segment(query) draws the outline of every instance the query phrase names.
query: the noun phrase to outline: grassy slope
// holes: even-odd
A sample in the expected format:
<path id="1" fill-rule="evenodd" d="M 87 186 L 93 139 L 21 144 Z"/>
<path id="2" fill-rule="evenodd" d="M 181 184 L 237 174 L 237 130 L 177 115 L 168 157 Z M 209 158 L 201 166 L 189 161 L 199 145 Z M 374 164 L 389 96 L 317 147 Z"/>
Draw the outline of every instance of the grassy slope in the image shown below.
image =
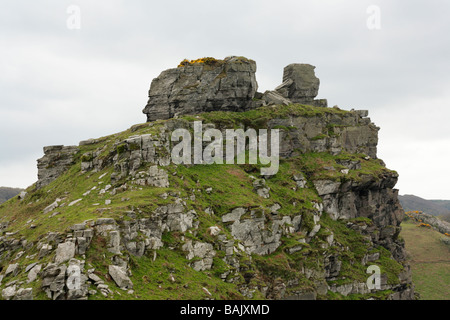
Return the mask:
<path id="1" fill-rule="evenodd" d="M 90 219 L 109 217 L 127 220 L 126 211 L 138 209 L 139 213 L 137 218 L 146 217 L 158 206 L 168 204 L 173 198 L 163 199 L 160 195 L 169 191 L 179 192 L 187 204 L 187 208 L 197 210 L 200 225 L 196 233 L 187 232 L 184 236 L 200 241 L 213 242 L 206 230 L 209 226 L 218 225 L 228 232 L 221 222 L 220 216 L 239 206 L 263 208 L 263 215 L 270 216 L 265 210 L 275 203 L 281 204 L 280 215 L 302 215 L 306 225 L 311 218 L 312 201 L 321 201 L 311 184 L 312 179 L 358 180 L 369 174 L 375 176 L 381 176 L 387 169 L 376 159 L 365 160 L 363 155 L 342 154 L 338 156 L 322 153 L 305 154 L 280 163 L 280 172 L 266 183 L 271 189 L 271 199 L 263 199 L 253 192 L 250 175 L 259 176 L 259 165 L 219 165 L 184 167 L 171 165 L 165 168 L 169 173 L 170 188 L 159 188 L 134 186 L 125 191 L 112 196 L 108 194 L 99 195 L 98 191 L 109 183 L 113 168 L 109 167 L 98 173 L 81 173 L 80 167 L 82 155 L 106 145 L 104 154 L 113 149 L 114 144 L 132 135 L 154 133 L 159 129 L 159 122 L 151 124 L 142 124 L 120 133 L 99 139 L 96 144 L 82 146 L 75 165 L 57 180 L 39 191 L 27 190 L 29 194 L 25 200 L 12 199 L 0 206 L 0 222 L 10 221 L 8 231 L 24 237 L 29 241 L 37 241 L 49 231 L 65 232 L 70 225 Z M 188 262 L 177 244 L 183 241 L 181 233 L 171 232 L 162 236 L 166 247 L 156 252 L 149 252 L 142 258 L 130 257 L 135 289 L 133 294 L 116 290 L 112 299 L 202 299 L 208 297 L 203 288 L 208 289 L 214 299 L 242 299 L 237 286 L 223 281 L 218 276 L 228 268 L 222 261 L 223 253 L 219 252 L 214 261 L 213 270 L 198 273 L 188 266 Z M 302 238 L 306 235 L 302 232 L 282 238 L 283 244 L 276 252 L 263 257 L 255 256 L 245 263 L 241 261 L 242 276 L 255 274 L 250 283 L 255 284 L 279 277 L 285 280 L 300 277 L 299 285 L 291 290 L 306 289 L 312 285 L 312 280 L 306 279 L 300 271 L 304 267 L 320 270 L 321 266 L 317 262 L 325 250 L 321 248 L 331 231 L 337 240 L 350 248 L 343 256 L 349 260 L 343 261 L 342 278 L 336 282 L 342 284 L 356 280 L 363 282 L 368 278 L 364 267 L 358 263 L 369 247 L 359 234 L 345 227 L 345 223 L 334 222 L 325 215 L 320 222 L 323 227 L 313 242 L 293 255 L 286 253 L 286 249 L 296 243 L 296 238 Z M 289 106 L 277 109 L 269 108 L 241 113 L 210 113 L 202 116 L 208 120 L 231 124 L 242 121 L 254 126 L 263 125 L 270 118 L 290 114 L 313 116 L 326 112 L 341 114 L 345 111 L 301 106 Z M 94 240 L 85 258 L 88 267 L 96 267 L 96 273 L 112 287 L 116 287 L 106 273 L 111 255 L 105 249 L 104 240 L 99 237 Z M 389 259 L 389 254 L 383 248 L 374 248 L 382 254 L 380 260 L 376 262 L 389 276 L 390 283 L 396 283 L 395 274 L 402 268 L 399 264 Z M 340 173 L 341 166 L 335 160 L 344 158 L 361 160 L 362 170 L 352 170 L 348 176 Z M 294 191 L 295 183 L 292 179 L 292 174 L 302 172 L 308 178 L 310 188 Z M 43 209 L 53 202 L 59 197 L 65 205 L 47 214 L 43 214 Z M 339 295 L 329 293 L 325 298 L 342 299 Z M 204 213 L 207 207 L 212 207 L 216 215 Z M 78 199 L 84 199 L 70 208 L 67 204 Z M 88 195 L 82 195 L 94 186 L 98 187 Z M 93 299 L 104 299 L 98 294 L 89 298 Z M 113 200 L 111 205 L 105 205 L 105 199 Z M 203 192 L 210 187 L 214 188 L 210 194 Z M 27 255 L 38 251 L 34 247 Z M 51 256 L 40 262 L 50 262 Z M 257 292 L 253 298 L 262 298 Z M 189 199 L 193 192 L 196 200 Z M 328 170 L 331 165 L 337 170 Z M 37 297 L 45 298 L 42 292 Z M 52 217 L 54 211 L 61 212 Z M 29 224 L 34 224 L 35 228 L 31 229 Z M 362 297 L 354 296 L 349 298 L 357 299 Z M 33 262 L 24 260 L 23 264 Z M 21 273 L 18 278 L 26 276 Z M 4 283 L 12 279 L 5 279 Z"/>
<path id="2" fill-rule="evenodd" d="M 439 240 L 445 236 L 432 229 L 420 227 L 415 223 L 409 220 L 402 223 L 402 229 L 401 236 L 405 241 L 405 245 L 412 270 L 413 276 L 413 281 L 416 287 L 416 291 L 421 294 L 421 299 L 428 300 L 446 300 L 450 299 L 450 247 Z"/>

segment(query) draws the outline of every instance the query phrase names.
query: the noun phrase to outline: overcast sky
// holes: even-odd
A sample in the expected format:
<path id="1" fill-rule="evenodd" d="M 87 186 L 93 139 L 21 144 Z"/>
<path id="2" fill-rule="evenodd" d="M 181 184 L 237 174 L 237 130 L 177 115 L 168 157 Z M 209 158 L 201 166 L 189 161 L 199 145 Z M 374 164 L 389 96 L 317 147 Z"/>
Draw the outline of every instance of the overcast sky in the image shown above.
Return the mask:
<path id="1" fill-rule="evenodd" d="M 283 67 L 291 63 L 308 63 L 316 66 L 316 75 L 322 80 L 318 98 L 327 98 L 330 106 L 337 105 L 344 109 L 368 109 L 373 122 L 380 127 L 378 156 L 401 175 L 397 187 L 401 194 L 413 194 L 428 199 L 450 199 L 450 128 L 449 124 L 450 114 L 450 2 L 446 0 L 371 1 L 359 0 L 284 0 L 270 1 L 262 0 L 192 1 L 96 0 L 49 1 L 0 0 L 0 186 L 27 187 L 37 180 L 36 160 L 43 156 L 43 145 L 78 145 L 79 141 L 103 136 L 125 130 L 134 124 L 147 121 L 142 111 L 146 103 L 150 82 L 163 70 L 174 67 L 184 58 L 192 59 L 208 56 L 223 58 L 230 55 L 242 55 L 257 61 L 259 91 L 271 90 L 281 83 Z"/>

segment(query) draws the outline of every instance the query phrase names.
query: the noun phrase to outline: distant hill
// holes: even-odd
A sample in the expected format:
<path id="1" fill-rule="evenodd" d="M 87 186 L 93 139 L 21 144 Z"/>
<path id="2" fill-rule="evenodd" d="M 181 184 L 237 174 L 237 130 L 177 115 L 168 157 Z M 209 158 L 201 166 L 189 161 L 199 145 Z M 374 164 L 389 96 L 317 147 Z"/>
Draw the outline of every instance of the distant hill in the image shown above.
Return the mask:
<path id="1" fill-rule="evenodd" d="M 398 197 L 402 206 L 405 211 L 422 211 L 429 214 L 437 216 L 450 216 L 450 200 L 427 200 L 414 195 L 401 195 Z"/>
<path id="2" fill-rule="evenodd" d="M 0 204 L 19 194 L 24 189 L 16 188 L 0 187 Z"/>

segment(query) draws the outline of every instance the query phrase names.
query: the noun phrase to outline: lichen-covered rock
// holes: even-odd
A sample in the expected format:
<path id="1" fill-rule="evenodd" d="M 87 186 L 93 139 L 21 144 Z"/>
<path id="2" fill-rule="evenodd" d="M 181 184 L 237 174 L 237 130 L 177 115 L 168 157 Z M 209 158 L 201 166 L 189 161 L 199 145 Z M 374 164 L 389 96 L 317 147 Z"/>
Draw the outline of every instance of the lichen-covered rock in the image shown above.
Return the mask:
<path id="1" fill-rule="evenodd" d="M 177 115 L 195 114 L 207 111 L 245 111 L 252 107 L 252 100 L 257 89 L 257 84 L 255 76 L 256 68 L 256 63 L 252 60 L 241 57 L 228 57 L 223 60 L 217 60 L 210 63 L 199 62 L 164 71 L 152 82 L 149 93 L 149 101 L 143 111 L 147 116 L 148 121 L 171 118 Z"/>

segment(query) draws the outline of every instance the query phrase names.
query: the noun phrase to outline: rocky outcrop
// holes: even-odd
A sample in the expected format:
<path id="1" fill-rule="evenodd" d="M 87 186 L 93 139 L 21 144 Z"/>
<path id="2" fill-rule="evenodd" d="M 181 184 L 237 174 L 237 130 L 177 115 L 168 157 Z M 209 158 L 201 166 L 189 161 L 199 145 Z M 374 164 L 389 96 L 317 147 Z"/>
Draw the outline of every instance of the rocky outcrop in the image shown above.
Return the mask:
<path id="1" fill-rule="evenodd" d="M 240 241 L 242 250 L 249 254 L 267 255 L 275 251 L 281 244 L 281 239 L 282 235 L 291 234 L 300 230 L 301 216 L 299 215 L 292 218 L 288 216 L 284 217 L 278 217 L 274 215 L 272 218 L 272 223 L 268 223 L 266 216 L 260 212 L 253 210 L 249 211 L 245 208 L 236 208 L 230 213 L 222 216 L 222 222 L 226 223 L 230 223 L 229 228 L 233 237 Z M 247 213 L 250 215 L 245 220 L 240 218 Z"/>
<path id="2" fill-rule="evenodd" d="M 443 234 L 450 234 L 450 223 L 446 221 L 442 220 L 435 216 L 423 212 L 419 212 L 411 211 L 406 213 L 407 216 L 417 222 L 423 223 L 423 224 L 431 226 L 434 229 Z"/>
<path id="3" fill-rule="evenodd" d="M 379 128 L 371 122 L 366 110 L 355 110 L 339 114 L 330 112 L 307 117 L 289 115 L 285 117 L 271 119 L 267 124 L 267 129 L 279 129 L 281 143 L 279 152 L 281 157 L 289 158 L 310 152 L 328 152 L 336 156 L 342 152 L 353 153 L 361 153 L 373 158 L 377 158 L 378 132 Z M 179 119 L 171 119 L 162 125 L 158 132 L 153 134 L 134 135 L 122 141 L 117 141 L 112 149 L 106 154 L 103 146 L 82 156 L 81 170 L 85 172 L 92 171 L 97 172 L 108 166 L 114 166 L 115 172 L 112 177 L 112 182 L 118 181 L 126 177 L 131 177 L 134 184 L 145 186 L 169 187 L 167 172 L 160 168 L 169 165 L 172 145 L 170 141 L 171 133 L 178 128 L 193 129 L 193 124 Z M 269 197 L 269 191 L 264 185 L 264 180 L 254 181 L 254 189 L 263 197 Z M 215 128 L 225 132 L 226 128 L 218 124 L 211 123 L 203 126 L 203 130 Z M 148 170 L 144 171 L 139 168 L 148 164 L 152 166 Z M 346 166 L 353 168 L 358 165 L 349 162 Z M 87 142 L 80 142 L 81 147 Z M 150 128 L 153 123 L 149 123 Z"/>
<path id="4" fill-rule="evenodd" d="M 35 186 L 39 189 L 47 185 L 56 179 L 69 168 L 73 164 L 74 156 L 78 151 L 78 147 L 74 146 L 65 146 L 59 145 L 57 146 L 52 146 L 44 147 L 44 156 L 37 160 L 38 164 L 38 180 Z"/>
<path id="5" fill-rule="evenodd" d="M 309 64 L 290 64 L 284 68 L 283 77 L 283 83 L 274 90 L 285 99 L 287 99 L 293 103 L 298 103 L 323 107 L 327 106 L 327 100 L 314 100 L 317 97 L 320 84 L 320 80 L 316 76 L 314 71 L 315 67 Z"/>
<path id="6" fill-rule="evenodd" d="M 301 117 L 289 116 L 285 118 L 271 119 L 268 124 L 268 129 L 277 128 L 281 128 L 280 133 L 280 148 L 279 152 L 281 157 L 290 157 L 309 152 L 328 152 L 334 155 L 338 155 L 342 152 L 365 154 L 373 158 L 377 158 L 377 153 L 378 135 L 379 127 L 372 123 L 367 111 L 363 110 L 353 110 L 350 112 L 341 114 L 331 113 L 325 113 L 307 117 Z"/>
<path id="7" fill-rule="evenodd" d="M 398 199 L 398 190 L 393 189 L 397 181 L 399 175 L 394 172 L 386 172 L 382 178 L 368 175 L 360 181 L 353 180 L 346 183 L 345 182 L 329 180 L 317 180 L 313 181 L 316 189 L 323 202 L 324 210 L 335 220 L 348 220 L 361 217 L 370 219 L 375 224 L 369 230 L 378 232 L 367 232 L 367 230 L 358 230 L 371 237 L 371 241 L 377 245 L 381 245 L 390 251 L 397 261 L 405 261 L 406 255 L 403 242 L 398 237 L 401 229 L 400 224 L 403 219 L 403 211 Z"/>
<path id="8" fill-rule="evenodd" d="M 213 60 L 210 64 L 208 61 L 189 64 L 164 71 L 152 81 L 149 93 L 149 101 L 143 111 L 147 116 L 147 121 L 152 121 L 160 119 L 168 119 L 178 115 L 193 114 L 210 111 L 246 111 L 252 106 L 252 100 L 257 89 L 257 84 L 255 76 L 256 68 L 256 62 L 242 57 L 229 57 L 222 60 Z"/>
<path id="9" fill-rule="evenodd" d="M 244 111 L 266 105 L 288 105 L 294 103 L 298 103 L 322 107 L 327 107 L 327 99 L 315 99 L 318 94 L 320 82 L 314 71 L 315 67 L 309 64 L 290 64 L 284 68 L 283 83 L 274 90 L 263 93 L 257 92 L 257 83 L 255 75 L 256 69 L 256 63 L 252 60 L 242 57 L 231 56 L 221 60 L 210 58 L 205 58 L 192 61 L 183 61 L 178 68 L 169 69 L 163 72 L 152 81 L 149 93 L 149 100 L 142 112 L 147 115 L 147 121 L 152 121 L 160 119 L 167 119 L 186 114 L 195 114 L 212 111 Z"/>

